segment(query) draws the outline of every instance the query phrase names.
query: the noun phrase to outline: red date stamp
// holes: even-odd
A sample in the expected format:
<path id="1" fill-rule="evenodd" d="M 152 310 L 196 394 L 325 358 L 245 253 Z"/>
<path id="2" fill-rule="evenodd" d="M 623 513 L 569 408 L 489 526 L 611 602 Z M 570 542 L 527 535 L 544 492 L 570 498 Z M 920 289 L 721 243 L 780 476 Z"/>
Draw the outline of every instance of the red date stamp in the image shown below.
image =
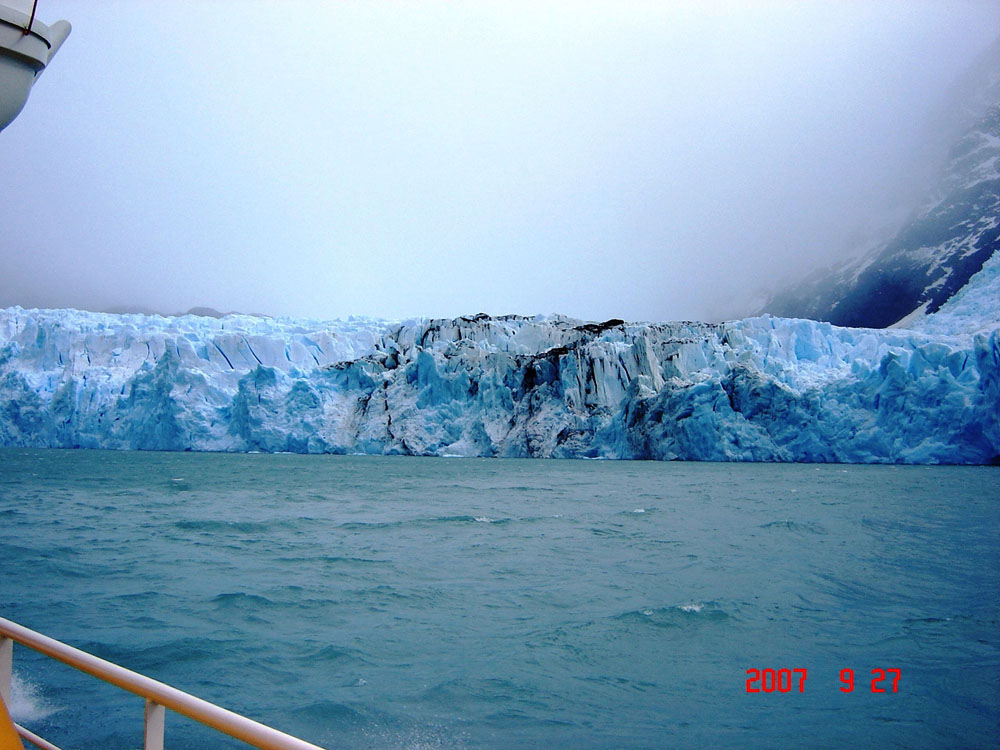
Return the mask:
<path id="1" fill-rule="evenodd" d="M 747 669 L 746 692 L 751 693 L 786 693 L 796 691 L 804 694 L 808 670 L 803 668 L 789 669 Z M 871 670 L 870 689 L 872 693 L 882 693 L 889 692 L 887 680 L 891 679 L 891 692 L 897 693 L 901 676 L 901 669 L 886 669 L 879 668 Z M 841 669 L 840 674 L 840 692 L 849 693 L 855 689 L 855 675 L 853 669 Z"/>

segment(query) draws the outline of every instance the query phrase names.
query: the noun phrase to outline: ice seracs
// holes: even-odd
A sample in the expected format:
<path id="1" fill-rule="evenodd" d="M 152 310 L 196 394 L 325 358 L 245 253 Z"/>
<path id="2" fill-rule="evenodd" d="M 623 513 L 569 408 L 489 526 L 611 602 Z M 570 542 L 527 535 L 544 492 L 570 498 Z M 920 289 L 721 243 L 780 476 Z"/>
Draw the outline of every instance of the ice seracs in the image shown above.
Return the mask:
<path id="1" fill-rule="evenodd" d="M 10 308 L 0 313 L 0 443 L 7 445 L 182 450 L 273 451 L 484 456 L 592 457 L 709 460 L 988 463 L 1000 455 L 1000 326 L 997 322 L 1000 276 L 999 255 L 941 310 L 900 329 L 843 328 L 807 320 L 760 317 L 719 324 L 586 323 L 562 317 L 477 316 L 395 323 L 366 319 L 332 322 L 267 319 L 246 316 L 169 318 Z"/>

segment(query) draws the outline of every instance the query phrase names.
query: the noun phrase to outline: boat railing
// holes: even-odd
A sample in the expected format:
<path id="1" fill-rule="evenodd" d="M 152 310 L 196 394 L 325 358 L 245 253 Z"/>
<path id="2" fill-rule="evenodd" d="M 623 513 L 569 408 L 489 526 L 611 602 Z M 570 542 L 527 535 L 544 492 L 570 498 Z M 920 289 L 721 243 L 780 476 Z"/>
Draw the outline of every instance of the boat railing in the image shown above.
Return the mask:
<path id="1" fill-rule="evenodd" d="M 11 697 L 13 654 L 13 646 L 16 642 L 145 699 L 143 750 L 164 750 L 165 709 L 169 709 L 262 750 L 324 750 L 318 746 L 284 733 L 175 688 L 130 670 L 0 617 L 0 695 L 9 707 Z M 22 738 L 44 750 L 59 750 L 57 747 L 15 723 L 15 728 Z"/>

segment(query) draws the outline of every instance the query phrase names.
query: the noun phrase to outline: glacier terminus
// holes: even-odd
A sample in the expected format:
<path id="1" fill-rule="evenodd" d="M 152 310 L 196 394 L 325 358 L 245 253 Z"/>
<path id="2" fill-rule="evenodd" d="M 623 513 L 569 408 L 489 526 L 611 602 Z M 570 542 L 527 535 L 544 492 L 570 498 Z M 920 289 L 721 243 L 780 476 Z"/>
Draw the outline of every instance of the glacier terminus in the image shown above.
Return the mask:
<path id="1" fill-rule="evenodd" d="M 763 316 L 723 323 L 587 323 L 563 317 L 475 316 L 444 320 L 322 322 L 232 315 L 224 317 L 115 315 L 66 310 L 27 310 L 15 307 L 0 311 L 0 444 L 11 446 L 115 449 L 738 461 L 995 464 L 1000 454 L 1000 256 L 994 256 L 940 311 L 892 329 L 847 328 L 814 321 Z"/>

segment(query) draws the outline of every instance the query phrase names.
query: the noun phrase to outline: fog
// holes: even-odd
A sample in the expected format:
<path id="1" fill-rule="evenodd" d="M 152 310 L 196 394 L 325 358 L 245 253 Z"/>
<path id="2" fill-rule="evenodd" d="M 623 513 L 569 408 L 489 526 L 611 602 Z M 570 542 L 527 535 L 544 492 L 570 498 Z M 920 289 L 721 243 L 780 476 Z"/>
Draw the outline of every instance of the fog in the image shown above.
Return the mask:
<path id="1" fill-rule="evenodd" d="M 934 127 L 951 85 L 1000 31 L 1000 3 L 951 1 L 472 3 L 39 1 L 39 20 L 69 19 L 75 30 L 35 87 L 21 116 L 0 134 L 0 189 L 4 198 L 0 256 L 0 306 L 103 308 L 126 306 L 174 313 L 194 306 L 315 318 L 561 313 L 588 319 L 715 319 L 748 313 L 760 291 L 853 252 L 899 223 L 931 178 L 942 140 Z"/>

